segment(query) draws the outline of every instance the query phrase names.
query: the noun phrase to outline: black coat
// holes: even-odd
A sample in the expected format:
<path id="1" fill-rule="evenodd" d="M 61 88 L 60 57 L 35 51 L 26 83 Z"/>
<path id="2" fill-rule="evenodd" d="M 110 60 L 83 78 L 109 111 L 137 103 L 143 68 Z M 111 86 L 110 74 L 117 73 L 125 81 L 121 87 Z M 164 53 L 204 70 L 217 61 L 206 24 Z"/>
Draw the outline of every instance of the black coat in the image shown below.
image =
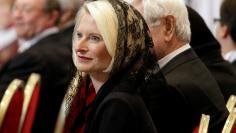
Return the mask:
<path id="1" fill-rule="evenodd" d="M 216 50 L 214 51 L 210 51 L 203 56 L 200 57 L 203 62 L 216 80 L 220 88 L 225 100 L 226 103 L 227 101 L 231 95 L 236 95 L 236 71 L 235 73 L 236 67 L 234 69 L 233 65 L 223 59 L 220 53 L 220 50 Z"/>
<path id="2" fill-rule="evenodd" d="M 185 106 L 183 98 L 175 88 L 168 87 L 165 79 L 162 73 L 160 71 L 156 74 L 149 77 L 146 77 L 145 81 L 142 72 L 134 78 L 128 78 L 128 76 L 121 73 L 105 83 L 98 93 L 94 101 L 92 114 L 89 118 L 87 125 L 86 132 L 91 133 L 112 133 L 124 133 L 128 132 L 139 133 L 146 133 L 155 132 L 152 122 L 153 120 L 156 129 L 158 133 L 186 132 L 190 131 L 186 124 L 181 122 L 185 113 Z M 150 120 L 149 116 L 150 114 L 152 121 Z M 147 109 L 144 108 L 144 103 Z M 147 112 L 148 109 L 149 114 Z"/>
<path id="3" fill-rule="evenodd" d="M 55 123 L 60 106 L 63 98 L 67 89 L 72 76 L 70 72 L 72 61 L 71 49 L 69 49 L 68 44 L 64 43 L 60 39 L 62 38 L 61 34 L 53 34 L 41 40 L 36 44 L 29 49 L 22 53 L 18 55 L 7 63 L 2 69 L 0 73 L 0 86 L 1 96 L 5 91 L 5 90 L 11 81 L 16 78 L 22 79 L 26 82 L 30 74 L 34 72 L 39 73 L 42 77 L 40 92 L 40 97 L 34 125 L 33 126 L 33 132 L 41 132 L 39 133 L 53 132 Z"/>
<path id="4" fill-rule="evenodd" d="M 154 125 L 151 117 L 139 92 L 141 83 L 136 78 L 127 76 L 128 75 L 119 74 L 112 78 L 103 85 L 97 94 L 93 104 L 91 115 L 89 116 L 87 126 L 85 130 L 86 133 L 133 133 L 131 132 L 138 133 L 156 133 L 156 129 Z"/>
<path id="5" fill-rule="evenodd" d="M 168 84 L 174 87 L 182 96 L 184 100 L 185 105 L 183 110 L 185 112 L 180 121 L 179 119 L 179 126 L 187 127 L 191 127 L 191 130 L 198 126 L 200 122 L 201 114 L 206 114 L 210 115 L 210 119 L 209 132 L 216 133 L 221 131 L 224 123 L 228 114 L 224 101 L 223 96 L 215 80 L 210 73 L 204 64 L 200 60 L 192 49 L 190 49 L 180 54 L 175 57 L 162 68 L 163 73 L 166 78 Z"/>

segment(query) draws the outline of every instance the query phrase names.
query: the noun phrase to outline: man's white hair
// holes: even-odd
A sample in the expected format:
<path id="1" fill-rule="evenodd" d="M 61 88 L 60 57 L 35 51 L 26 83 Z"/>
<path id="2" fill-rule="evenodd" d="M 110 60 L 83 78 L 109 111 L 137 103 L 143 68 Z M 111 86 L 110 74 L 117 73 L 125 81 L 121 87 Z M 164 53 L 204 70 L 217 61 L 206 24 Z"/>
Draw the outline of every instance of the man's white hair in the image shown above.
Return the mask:
<path id="1" fill-rule="evenodd" d="M 171 15 L 175 17 L 176 21 L 176 34 L 178 38 L 187 43 L 191 42 L 190 41 L 191 36 L 190 23 L 188 18 L 188 14 L 187 9 L 183 0 L 145 0 L 143 1 L 144 7 L 144 17 L 149 24 L 150 22 L 152 26 L 157 26 L 159 23 L 159 19 L 168 15 Z"/>

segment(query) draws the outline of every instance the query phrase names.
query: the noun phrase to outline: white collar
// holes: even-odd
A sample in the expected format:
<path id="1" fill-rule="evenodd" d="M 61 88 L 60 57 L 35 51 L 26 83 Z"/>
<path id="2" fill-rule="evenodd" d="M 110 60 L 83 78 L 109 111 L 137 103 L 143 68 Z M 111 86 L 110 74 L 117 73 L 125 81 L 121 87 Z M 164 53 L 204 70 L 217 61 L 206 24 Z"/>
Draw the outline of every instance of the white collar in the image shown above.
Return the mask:
<path id="1" fill-rule="evenodd" d="M 44 38 L 52 34 L 59 32 L 59 29 L 56 27 L 51 27 L 53 28 L 49 28 L 45 30 L 31 39 L 29 40 L 19 40 L 19 44 L 20 44 L 19 46 L 18 53 L 21 53 L 27 50 L 34 45 L 39 41 Z"/>
<path id="2" fill-rule="evenodd" d="M 184 45 L 172 52 L 167 55 L 158 61 L 158 63 L 160 67 L 161 68 L 162 68 L 171 60 L 176 56 L 185 51 L 191 48 L 192 47 L 188 44 L 187 44 L 185 45 Z"/>
<path id="3" fill-rule="evenodd" d="M 15 41 L 17 40 L 17 35 L 15 30 L 14 27 L 10 27 L 12 28 L 5 29 L 1 29 L 0 32 L 0 50 L 6 47 L 11 44 Z"/>
<path id="4" fill-rule="evenodd" d="M 235 61 L 236 59 L 236 50 L 231 50 L 233 51 L 230 51 L 223 55 L 223 58 L 231 63 Z"/>

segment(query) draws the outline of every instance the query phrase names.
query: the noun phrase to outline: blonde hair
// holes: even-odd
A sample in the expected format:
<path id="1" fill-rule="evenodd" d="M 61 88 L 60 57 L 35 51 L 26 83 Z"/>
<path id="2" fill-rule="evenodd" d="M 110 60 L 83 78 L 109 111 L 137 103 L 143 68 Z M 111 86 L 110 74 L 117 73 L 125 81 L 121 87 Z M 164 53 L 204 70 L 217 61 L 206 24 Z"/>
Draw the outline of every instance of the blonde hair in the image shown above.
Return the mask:
<path id="1" fill-rule="evenodd" d="M 114 9 L 110 3 L 107 1 L 104 0 L 100 1 L 95 1 L 87 3 L 84 3 L 84 4 L 77 14 L 76 20 L 76 24 L 74 29 L 73 38 L 73 45 L 72 49 L 73 53 L 73 60 L 75 65 L 77 66 L 76 54 L 74 50 L 75 45 L 77 40 L 76 41 L 77 36 L 76 35 L 76 31 L 84 14 L 89 13 L 95 21 L 99 31 L 100 31 L 101 34 L 105 43 L 106 48 L 109 54 L 112 58 L 112 59 L 109 66 L 103 71 L 106 72 L 110 72 L 112 68 L 113 65 L 116 48 L 117 39 L 118 29 L 118 20 Z"/>

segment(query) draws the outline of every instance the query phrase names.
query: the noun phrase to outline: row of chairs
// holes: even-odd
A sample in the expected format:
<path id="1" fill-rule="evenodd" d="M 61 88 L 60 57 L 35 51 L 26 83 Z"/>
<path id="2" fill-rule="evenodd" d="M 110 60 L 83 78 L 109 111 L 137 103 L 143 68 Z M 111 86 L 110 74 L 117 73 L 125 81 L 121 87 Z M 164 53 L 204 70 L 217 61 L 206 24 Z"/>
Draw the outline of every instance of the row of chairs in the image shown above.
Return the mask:
<path id="1" fill-rule="evenodd" d="M 236 122 L 236 106 L 235 108 L 236 102 L 236 97 L 235 95 L 231 95 L 227 102 L 226 106 L 229 112 L 229 115 L 222 130 L 222 133 L 236 133 L 236 125 L 235 120 Z M 208 115 L 202 114 L 201 120 L 200 123 L 199 128 L 194 131 L 194 133 L 206 133 L 208 132 L 208 128 L 210 119 L 210 116 Z"/>
<path id="2" fill-rule="evenodd" d="M 14 79 L 10 84 L 5 92 L 5 93 L 0 103 L 0 133 L 30 133 L 31 131 L 36 111 L 39 98 L 40 84 L 40 82 L 41 78 L 39 74 L 33 73 L 32 73 L 29 78 L 26 84 L 21 80 L 17 79 Z"/>

